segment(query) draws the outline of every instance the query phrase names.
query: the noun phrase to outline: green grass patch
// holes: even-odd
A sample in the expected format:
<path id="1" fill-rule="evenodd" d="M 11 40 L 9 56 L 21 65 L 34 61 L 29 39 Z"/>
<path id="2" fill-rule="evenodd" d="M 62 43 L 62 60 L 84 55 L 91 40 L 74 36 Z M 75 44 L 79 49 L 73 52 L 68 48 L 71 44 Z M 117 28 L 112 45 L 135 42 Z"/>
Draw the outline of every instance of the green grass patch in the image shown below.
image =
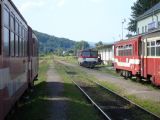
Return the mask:
<path id="1" fill-rule="evenodd" d="M 65 66 L 59 63 L 56 63 L 55 66 L 59 74 L 60 74 L 64 81 L 64 89 L 65 89 L 64 93 L 65 97 L 69 98 L 68 105 L 69 103 L 68 110 L 68 119 L 71 120 L 100 120 L 103 118 L 100 118 L 98 114 L 96 112 L 93 106 L 90 104 L 88 102 L 84 97 L 81 92 L 80 92 L 78 88 L 77 89 L 73 82 L 71 81 L 74 79 L 74 75 L 78 72 L 71 68 L 72 67 Z"/>
<path id="2" fill-rule="evenodd" d="M 157 102 L 149 100 L 145 100 L 143 98 L 143 100 L 136 97 L 137 96 L 130 95 L 125 96 L 130 100 L 144 108 L 149 111 L 150 111 L 158 116 L 160 116 L 160 102 Z"/>
<path id="3" fill-rule="evenodd" d="M 9 120 L 44 120 L 49 116 L 49 112 L 48 107 L 49 103 L 44 100 L 48 97 L 47 96 L 48 92 L 46 88 L 46 80 L 47 78 L 46 73 L 48 69 L 50 62 L 50 60 L 45 58 L 44 57 L 40 64 L 39 69 L 39 74 L 38 81 L 35 82 L 35 87 L 33 92 L 30 91 L 26 92 L 18 104 L 18 106 L 14 114 L 9 117 Z"/>
<path id="4" fill-rule="evenodd" d="M 55 58 L 56 59 L 70 63 L 77 64 L 78 62 L 78 58 L 77 60 L 76 56 L 54 56 Z"/>

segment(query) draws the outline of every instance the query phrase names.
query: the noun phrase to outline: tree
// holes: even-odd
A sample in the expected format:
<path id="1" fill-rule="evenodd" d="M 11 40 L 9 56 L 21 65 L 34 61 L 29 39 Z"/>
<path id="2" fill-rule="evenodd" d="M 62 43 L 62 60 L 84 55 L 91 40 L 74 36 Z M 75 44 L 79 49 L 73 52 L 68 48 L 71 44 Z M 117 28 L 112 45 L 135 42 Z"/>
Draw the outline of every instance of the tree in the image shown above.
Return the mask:
<path id="1" fill-rule="evenodd" d="M 132 37 L 133 35 L 129 33 L 125 36 L 128 38 Z"/>
<path id="2" fill-rule="evenodd" d="M 74 51 L 75 55 L 76 55 L 79 50 L 81 50 L 89 48 L 90 46 L 88 42 L 81 40 L 80 42 L 76 42 Z"/>
<path id="3" fill-rule="evenodd" d="M 132 12 L 132 13 L 129 24 L 128 29 L 128 30 L 132 32 L 136 32 L 136 28 L 137 24 L 136 18 L 143 14 L 145 12 L 159 2 L 160 2 L 160 0 L 137 0 L 133 5 L 131 8 Z"/>
<path id="4" fill-rule="evenodd" d="M 86 49 L 90 47 L 88 43 L 88 42 L 81 40 L 83 41 L 77 42 L 76 41 L 75 48 L 75 49 L 79 50 Z"/>
<path id="5" fill-rule="evenodd" d="M 94 45 L 97 47 L 102 46 L 104 44 L 102 43 L 104 42 L 100 41 Z"/>

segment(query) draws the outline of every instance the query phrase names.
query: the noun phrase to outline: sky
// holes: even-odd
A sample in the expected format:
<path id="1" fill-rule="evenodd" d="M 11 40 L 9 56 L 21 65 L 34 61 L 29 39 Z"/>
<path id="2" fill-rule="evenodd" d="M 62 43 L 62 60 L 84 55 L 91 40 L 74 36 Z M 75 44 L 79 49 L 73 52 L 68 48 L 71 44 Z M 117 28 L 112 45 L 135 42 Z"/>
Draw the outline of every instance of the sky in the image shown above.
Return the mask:
<path id="1" fill-rule="evenodd" d="M 117 41 L 121 39 L 122 37 L 122 22 L 125 18 L 127 20 L 124 24 L 124 37 L 128 32 L 128 30 L 126 30 L 131 14 L 131 7 L 136 0 L 13 0 L 13 1 L 29 24 L 34 30 L 52 35 L 59 37 L 68 38 L 72 40 L 78 41 L 83 40 L 96 43 L 96 42 L 101 41 L 105 43 L 109 43 Z"/>

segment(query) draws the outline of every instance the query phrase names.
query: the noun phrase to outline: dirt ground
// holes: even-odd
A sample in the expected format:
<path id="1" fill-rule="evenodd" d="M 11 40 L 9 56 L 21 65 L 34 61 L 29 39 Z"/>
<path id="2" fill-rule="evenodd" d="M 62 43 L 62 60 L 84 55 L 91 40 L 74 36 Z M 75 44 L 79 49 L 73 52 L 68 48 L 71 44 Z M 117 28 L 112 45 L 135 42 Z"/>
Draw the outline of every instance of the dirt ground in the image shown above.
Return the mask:
<path id="1" fill-rule="evenodd" d="M 67 120 L 67 114 L 66 116 L 67 106 L 67 98 L 64 97 L 63 94 L 64 89 L 63 82 L 60 77 L 57 73 L 54 67 L 54 64 L 52 63 L 49 68 L 48 72 L 47 73 L 47 88 L 49 91 L 49 101 L 51 102 L 50 109 L 50 115 L 48 120 Z"/>
<path id="2" fill-rule="evenodd" d="M 160 90 L 158 89 L 154 89 L 150 87 L 148 87 L 139 83 L 133 82 L 132 82 L 129 80 L 124 80 L 124 79 L 120 77 L 116 77 L 108 74 L 106 73 L 101 73 L 94 70 L 92 70 L 85 68 L 79 67 L 78 65 L 67 63 L 63 61 L 59 61 L 62 63 L 66 65 L 68 65 L 74 67 L 78 67 L 85 71 L 89 74 L 91 74 L 91 75 L 96 77 L 98 80 L 107 81 L 109 83 L 111 83 L 122 89 L 124 93 L 124 95 L 133 95 L 141 99 L 154 101 L 156 102 L 160 102 Z"/>

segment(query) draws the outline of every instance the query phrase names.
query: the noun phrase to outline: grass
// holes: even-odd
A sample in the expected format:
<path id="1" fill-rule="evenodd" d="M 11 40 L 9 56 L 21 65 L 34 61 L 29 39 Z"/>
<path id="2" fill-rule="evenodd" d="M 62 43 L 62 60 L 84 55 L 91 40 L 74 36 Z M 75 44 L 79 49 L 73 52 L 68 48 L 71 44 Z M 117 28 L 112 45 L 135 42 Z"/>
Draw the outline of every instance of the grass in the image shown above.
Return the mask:
<path id="1" fill-rule="evenodd" d="M 77 60 L 76 56 L 54 56 L 56 59 L 70 63 L 75 64 L 79 63 L 77 61 Z"/>
<path id="2" fill-rule="evenodd" d="M 150 111 L 158 116 L 160 116 L 160 102 L 156 102 L 149 100 L 145 100 L 139 99 L 136 97 L 132 95 L 127 95 L 126 97 L 131 100 L 135 103 L 139 105 L 143 108 L 144 108 L 149 111 Z"/>
<path id="3" fill-rule="evenodd" d="M 72 82 L 72 81 L 74 77 L 72 75 L 76 74 L 74 70 L 71 68 L 67 66 L 65 66 L 59 63 L 56 63 L 55 66 L 59 74 L 60 74 L 64 81 L 64 89 L 65 89 L 64 93 L 65 97 L 69 98 L 70 99 L 68 103 L 69 104 L 68 111 L 68 119 L 71 120 L 99 120 L 103 119 L 99 117 L 99 116 L 93 108 L 93 107 L 90 103 L 89 105 L 87 100 L 86 102 L 86 100 L 79 90 L 75 86 Z"/>
<path id="4" fill-rule="evenodd" d="M 49 103 L 44 100 L 47 98 L 48 91 L 45 89 L 46 85 L 46 80 L 47 78 L 46 73 L 48 69 L 50 61 L 49 62 L 48 56 L 46 60 L 46 58 L 43 58 L 40 62 L 39 70 L 39 74 L 38 81 L 35 82 L 35 87 L 33 92 L 29 91 L 25 93 L 24 97 L 22 97 L 22 98 L 18 104 L 18 106 L 14 114 L 9 117 L 10 120 L 44 120 L 48 117 L 49 113 L 48 108 Z"/>

